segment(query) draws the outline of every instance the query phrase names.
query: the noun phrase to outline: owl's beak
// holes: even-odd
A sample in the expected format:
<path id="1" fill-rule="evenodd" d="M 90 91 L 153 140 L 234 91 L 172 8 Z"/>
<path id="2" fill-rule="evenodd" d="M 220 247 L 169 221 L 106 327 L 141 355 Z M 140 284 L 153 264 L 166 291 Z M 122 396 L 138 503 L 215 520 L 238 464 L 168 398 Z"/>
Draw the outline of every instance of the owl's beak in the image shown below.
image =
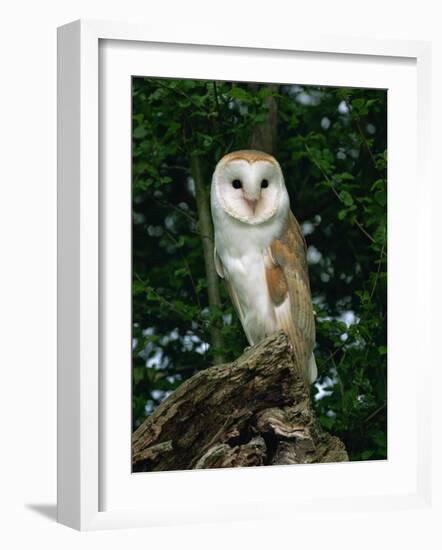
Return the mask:
<path id="1" fill-rule="evenodd" d="M 256 200 L 245 199 L 248 204 L 250 207 L 253 213 L 254 215 L 255 213 L 255 211 L 258 200 L 254 199 Z"/>
<path id="2" fill-rule="evenodd" d="M 255 199 L 253 200 L 247 199 L 245 199 L 245 200 L 252 210 L 253 213 L 255 213 L 256 208 L 256 204 L 259 202 Z"/>

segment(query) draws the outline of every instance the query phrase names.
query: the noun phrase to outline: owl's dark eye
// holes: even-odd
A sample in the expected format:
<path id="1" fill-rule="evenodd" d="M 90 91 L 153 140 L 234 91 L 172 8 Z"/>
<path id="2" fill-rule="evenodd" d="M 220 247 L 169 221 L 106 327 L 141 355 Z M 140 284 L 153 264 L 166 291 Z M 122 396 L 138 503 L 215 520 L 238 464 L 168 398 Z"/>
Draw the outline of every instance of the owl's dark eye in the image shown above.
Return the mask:
<path id="1" fill-rule="evenodd" d="M 240 180 L 238 179 L 236 179 L 232 181 L 232 186 L 236 189 L 240 189 L 242 186 L 242 184 Z"/>
<path id="2" fill-rule="evenodd" d="M 269 184 L 268 180 L 267 179 L 263 179 L 261 183 L 261 188 L 267 188 Z"/>

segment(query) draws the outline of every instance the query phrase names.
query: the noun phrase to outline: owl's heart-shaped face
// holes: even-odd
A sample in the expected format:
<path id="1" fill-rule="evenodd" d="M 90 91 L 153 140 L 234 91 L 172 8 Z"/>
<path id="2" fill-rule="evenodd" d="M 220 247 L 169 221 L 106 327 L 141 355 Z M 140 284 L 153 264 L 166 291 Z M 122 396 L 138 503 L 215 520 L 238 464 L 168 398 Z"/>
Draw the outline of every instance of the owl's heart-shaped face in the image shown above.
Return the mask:
<path id="1" fill-rule="evenodd" d="M 215 171 L 212 185 L 220 206 L 232 217 L 253 225 L 261 223 L 271 218 L 278 211 L 280 195 L 285 186 L 281 170 L 278 163 L 272 156 L 261 153 L 254 155 L 247 151 L 228 155 L 219 162 Z"/>

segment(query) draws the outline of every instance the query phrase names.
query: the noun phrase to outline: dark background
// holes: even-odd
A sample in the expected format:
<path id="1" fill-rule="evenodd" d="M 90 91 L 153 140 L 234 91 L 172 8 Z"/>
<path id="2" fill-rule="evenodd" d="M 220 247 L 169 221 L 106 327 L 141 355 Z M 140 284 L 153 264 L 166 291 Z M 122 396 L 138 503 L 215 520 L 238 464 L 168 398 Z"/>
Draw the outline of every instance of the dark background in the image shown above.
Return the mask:
<path id="1" fill-rule="evenodd" d="M 214 357 L 229 361 L 240 355 L 247 343 L 238 320 L 220 281 L 221 304 L 209 303 L 200 223 L 195 194 L 195 161 L 209 198 L 211 175 L 218 160 L 227 152 L 252 146 L 257 131 L 268 135 L 274 155 L 281 165 L 295 216 L 301 224 L 307 240 L 311 287 L 316 315 L 317 343 L 315 354 L 320 376 L 311 391 L 321 426 L 342 439 L 352 460 L 383 459 L 387 454 L 387 290 L 386 203 L 387 91 L 379 90 L 290 85 L 273 85 L 204 81 L 133 78 L 133 426 L 134 430 L 153 409 L 186 378 L 214 363 Z M 219 331 L 223 346 L 213 346 L 213 326 Z"/>

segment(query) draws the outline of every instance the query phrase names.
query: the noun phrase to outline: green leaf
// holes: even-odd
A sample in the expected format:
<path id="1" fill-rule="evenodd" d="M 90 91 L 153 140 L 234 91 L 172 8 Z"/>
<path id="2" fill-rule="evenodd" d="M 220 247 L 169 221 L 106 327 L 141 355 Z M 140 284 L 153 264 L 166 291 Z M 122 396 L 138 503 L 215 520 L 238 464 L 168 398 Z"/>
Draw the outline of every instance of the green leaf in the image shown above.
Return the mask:
<path id="1" fill-rule="evenodd" d="M 147 132 L 144 126 L 139 126 L 133 130 L 133 137 L 136 138 L 144 138 L 147 134 Z"/>
<path id="2" fill-rule="evenodd" d="M 344 220 L 346 216 L 348 211 L 345 209 L 341 209 L 338 213 L 337 215 L 339 220 Z"/>
<path id="3" fill-rule="evenodd" d="M 387 199 L 385 191 L 381 190 L 377 190 L 375 194 L 375 197 L 379 205 L 383 207 L 386 205 L 387 201 Z"/>
<path id="4" fill-rule="evenodd" d="M 339 195 L 343 203 L 347 206 L 352 206 L 354 201 L 353 200 L 353 199 L 349 192 L 345 190 L 341 190 L 343 191 L 340 191 Z"/>
<path id="5" fill-rule="evenodd" d="M 236 99 L 242 101 L 246 103 L 250 101 L 250 95 L 247 91 L 242 88 L 238 87 L 234 87 L 230 90 L 229 94 L 231 98 Z"/>
<path id="6" fill-rule="evenodd" d="M 366 460 L 370 459 L 373 455 L 374 454 L 374 450 L 364 450 L 361 454 L 361 460 Z"/>

